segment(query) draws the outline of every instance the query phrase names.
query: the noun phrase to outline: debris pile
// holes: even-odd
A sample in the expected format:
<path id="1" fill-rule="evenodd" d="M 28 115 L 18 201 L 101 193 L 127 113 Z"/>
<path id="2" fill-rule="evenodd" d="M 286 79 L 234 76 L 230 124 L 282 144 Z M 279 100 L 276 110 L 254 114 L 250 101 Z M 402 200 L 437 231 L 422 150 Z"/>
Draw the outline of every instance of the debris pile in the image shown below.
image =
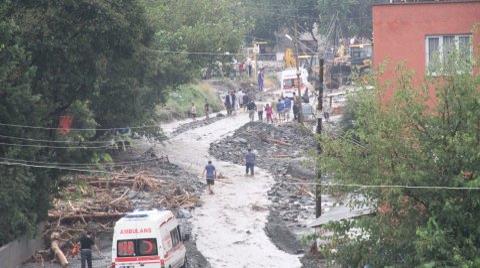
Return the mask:
<path id="1" fill-rule="evenodd" d="M 125 214 L 136 209 L 146 209 L 163 208 L 186 213 L 191 209 L 200 205 L 199 193 L 203 186 L 195 177 L 183 171 L 168 161 L 168 157 L 161 157 L 151 161 L 150 168 L 140 167 L 125 169 L 115 172 L 107 172 L 103 175 L 79 175 L 68 179 L 68 184 L 53 202 L 52 207 L 48 212 L 48 221 L 43 235 L 46 245 L 51 245 L 50 249 L 39 251 L 34 258 L 38 262 L 42 262 L 56 258 L 62 263 L 62 253 L 68 259 L 78 254 L 78 247 L 76 243 L 83 232 L 91 231 L 98 233 L 112 232 L 114 223 Z M 141 158 L 150 157 L 153 152 L 147 152 L 136 158 L 137 162 Z"/>
<path id="2" fill-rule="evenodd" d="M 185 132 L 196 128 L 205 126 L 213 123 L 219 120 L 223 119 L 224 115 L 221 113 L 213 114 L 215 113 L 211 114 L 209 119 L 201 119 L 197 120 L 187 123 L 181 125 L 172 132 L 171 135 L 172 137 L 176 136 Z"/>

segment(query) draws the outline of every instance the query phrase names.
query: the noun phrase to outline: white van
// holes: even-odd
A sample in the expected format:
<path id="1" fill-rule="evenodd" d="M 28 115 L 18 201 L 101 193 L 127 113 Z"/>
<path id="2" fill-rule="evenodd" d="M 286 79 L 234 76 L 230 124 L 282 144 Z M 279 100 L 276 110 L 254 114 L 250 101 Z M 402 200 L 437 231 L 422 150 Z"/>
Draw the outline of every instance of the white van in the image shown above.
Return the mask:
<path id="1" fill-rule="evenodd" d="M 294 68 L 290 68 L 280 72 L 279 77 L 281 88 L 281 92 L 284 97 L 292 98 L 294 91 L 298 95 L 297 76 L 297 70 Z M 304 94 L 306 87 L 308 83 L 308 73 L 306 69 L 300 67 L 300 74 L 301 86 L 300 90 L 302 95 Z"/>
<path id="2" fill-rule="evenodd" d="M 153 210 L 149 211 L 137 211 L 128 214 L 115 223 L 112 245 L 112 268 L 175 268 L 186 267 L 186 251 L 178 222 L 172 212 L 167 210 Z"/>

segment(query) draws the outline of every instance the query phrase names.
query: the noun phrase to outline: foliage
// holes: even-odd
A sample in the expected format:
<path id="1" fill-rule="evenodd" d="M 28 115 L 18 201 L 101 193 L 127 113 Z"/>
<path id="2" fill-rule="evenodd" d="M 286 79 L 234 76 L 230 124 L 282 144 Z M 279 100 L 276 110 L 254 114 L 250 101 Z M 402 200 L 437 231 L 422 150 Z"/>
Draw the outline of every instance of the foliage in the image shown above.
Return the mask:
<path id="1" fill-rule="evenodd" d="M 32 233 L 38 220 L 45 219 L 51 198 L 63 184 L 59 179 L 67 171 L 57 169 L 57 163 L 94 163 L 111 160 L 104 148 L 86 149 L 86 142 L 104 140 L 112 133 L 102 130 L 130 126 L 155 125 L 156 106 L 165 101 L 167 95 L 181 84 L 190 81 L 203 66 L 222 59 L 214 56 L 200 56 L 171 53 L 178 51 L 237 52 L 243 38 L 243 20 L 234 14 L 227 1 L 204 0 L 200 1 L 92 0 L 35 0 L 15 1 L 7 0 L 0 3 L 0 113 L 0 123 L 45 127 L 50 129 L 2 126 L 0 130 L 0 182 L 2 186 L 0 190 L 0 245 L 24 233 Z M 90 129 L 83 131 L 73 130 L 64 135 L 54 130 L 59 126 L 59 118 L 66 115 L 73 118 L 72 128 Z M 159 131 L 157 127 L 135 130 L 143 135 L 157 136 Z M 36 163 L 49 164 L 48 168 L 39 168 L 18 166 Z M 50 141 L 63 141 L 62 148 Z"/>
<path id="2" fill-rule="evenodd" d="M 181 77 L 171 76 L 176 80 L 184 81 L 194 75 L 199 75 L 200 68 L 220 62 L 230 62 L 234 56 L 239 50 L 248 27 L 248 23 L 240 7 L 227 0 L 184 0 L 152 1 L 142 0 L 146 7 L 150 23 L 155 29 L 155 37 L 154 41 L 156 52 L 168 63 L 179 71 L 169 72 Z M 229 51 L 229 55 L 224 54 Z"/>
<path id="3" fill-rule="evenodd" d="M 318 0 L 318 6 L 320 20 L 319 25 L 321 34 L 327 34 L 333 17 L 336 17 L 336 27 L 340 35 L 344 37 L 351 37 L 355 36 L 371 38 L 372 28 L 372 12 L 371 8 L 372 4 L 386 2 L 383 0 L 348 0 L 344 1 L 328 0 Z"/>
<path id="4" fill-rule="evenodd" d="M 254 28 L 251 33 L 251 38 L 256 37 L 262 39 L 275 40 L 275 36 L 274 33 L 284 28 L 293 31 L 295 23 L 298 23 L 298 32 L 309 32 L 313 31 L 314 22 L 318 21 L 318 8 L 317 0 L 303 0 L 299 1 L 291 0 L 262 0 L 258 1 L 246 0 L 243 4 L 246 8 L 247 12 L 247 16 L 251 17 L 254 22 Z"/>
<path id="5" fill-rule="evenodd" d="M 197 113 L 200 116 L 204 115 L 204 108 L 205 102 L 209 103 L 211 112 L 219 112 L 223 107 L 222 101 L 220 99 L 211 89 L 207 84 L 201 83 L 203 84 L 188 84 L 179 86 L 177 90 L 170 92 L 166 102 L 164 105 L 157 107 L 157 114 L 161 121 L 167 121 L 169 120 L 188 117 L 188 113 L 190 110 L 192 102 L 196 105 Z"/>
<path id="6" fill-rule="evenodd" d="M 479 264 L 480 246 L 480 230 L 478 226 L 480 215 L 476 212 L 480 207 L 479 191 L 438 189 L 429 186 L 456 187 L 478 187 L 480 183 L 480 91 L 480 77 L 472 74 L 471 69 L 466 69 L 460 64 L 452 64 L 442 79 L 427 79 L 426 84 L 420 89 L 412 85 L 410 73 L 401 68 L 396 72 L 401 74 L 397 83 L 395 96 L 387 103 L 382 94 L 384 87 L 377 83 L 374 88 L 356 94 L 354 107 L 355 127 L 346 132 L 341 140 L 322 135 L 323 150 L 322 169 L 328 174 L 332 174 L 337 183 L 372 185 L 409 185 L 426 187 L 421 189 L 405 188 L 336 188 L 333 192 L 348 192 L 363 196 L 356 205 L 369 204 L 378 213 L 357 220 L 338 223 L 329 227 L 335 231 L 330 243 L 324 250 L 329 257 L 342 265 L 357 267 L 368 264 L 378 267 L 387 266 L 414 267 L 420 265 L 467 267 L 474 267 Z M 434 105 L 428 105 L 429 89 L 435 89 L 436 101 Z M 363 235 L 351 235 L 353 230 L 359 230 Z"/>

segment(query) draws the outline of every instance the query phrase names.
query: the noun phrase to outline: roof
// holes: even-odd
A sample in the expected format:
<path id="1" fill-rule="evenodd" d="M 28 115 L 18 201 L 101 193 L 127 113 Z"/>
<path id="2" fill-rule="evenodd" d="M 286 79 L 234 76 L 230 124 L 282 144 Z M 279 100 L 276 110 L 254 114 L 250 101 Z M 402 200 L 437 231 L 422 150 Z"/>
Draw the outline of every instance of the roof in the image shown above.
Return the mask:
<path id="1" fill-rule="evenodd" d="M 336 222 L 347 219 L 356 218 L 361 216 L 373 214 L 375 210 L 369 207 L 365 207 L 352 209 L 347 206 L 337 206 L 328 211 L 324 213 L 314 221 L 307 226 L 312 227 L 318 227 L 326 224 L 332 222 Z"/>
<path id="2" fill-rule="evenodd" d="M 378 3 L 371 5 L 374 6 L 393 6 L 412 5 L 422 5 L 437 4 L 435 5 L 444 4 L 449 4 L 468 3 L 479 3 L 480 1 L 480 0 L 444 0 L 442 1 L 434 1 L 408 2 L 404 2 L 384 3 Z"/>
<path id="3" fill-rule="evenodd" d="M 144 211 L 140 210 L 132 212 L 127 214 L 118 221 L 117 223 L 121 224 L 124 223 L 130 223 L 133 221 L 154 221 L 156 222 L 161 221 L 165 221 L 170 218 L 173 217 L 173 213 L 171 211 L 167 210 L 158 210 L 154 209 L 156 210 L 148 210 Z"/>

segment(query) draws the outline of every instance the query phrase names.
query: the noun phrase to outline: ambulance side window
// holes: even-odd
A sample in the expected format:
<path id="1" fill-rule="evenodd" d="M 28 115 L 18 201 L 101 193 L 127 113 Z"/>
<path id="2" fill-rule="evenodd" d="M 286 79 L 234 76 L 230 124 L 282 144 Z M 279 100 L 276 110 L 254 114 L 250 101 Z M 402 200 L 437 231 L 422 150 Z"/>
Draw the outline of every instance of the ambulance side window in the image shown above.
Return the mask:
<path id="1" fill-rule="evenodd" d="M 180 235 L 178 231 L 178 228 L 173 229 L 170 233 L 172 242 L 172 247 L 174 247 L 180 243 L 181 239 L 180 240 Z"/>

